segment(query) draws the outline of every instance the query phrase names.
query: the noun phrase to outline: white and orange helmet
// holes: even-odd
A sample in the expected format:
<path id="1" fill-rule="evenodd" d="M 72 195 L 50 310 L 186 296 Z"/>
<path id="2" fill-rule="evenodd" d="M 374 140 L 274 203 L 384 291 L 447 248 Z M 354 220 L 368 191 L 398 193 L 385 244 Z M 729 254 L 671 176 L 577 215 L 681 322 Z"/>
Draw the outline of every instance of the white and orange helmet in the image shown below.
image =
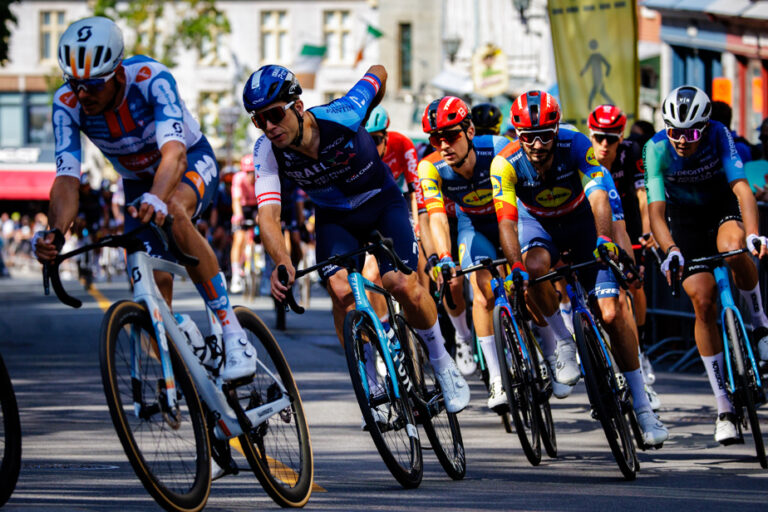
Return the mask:
<path id="1" fill-rule="evenodd" d="M 118 26 L 110 19 L 103 17 L 89 17 L 72 23 L 62 35 L 59 41 L 58 50 L 58 63 L 66 77 L 81 80 L 106 76 L 113 72 L 120 64 L 123 58 L 124 46 L 122 33 Z"/>

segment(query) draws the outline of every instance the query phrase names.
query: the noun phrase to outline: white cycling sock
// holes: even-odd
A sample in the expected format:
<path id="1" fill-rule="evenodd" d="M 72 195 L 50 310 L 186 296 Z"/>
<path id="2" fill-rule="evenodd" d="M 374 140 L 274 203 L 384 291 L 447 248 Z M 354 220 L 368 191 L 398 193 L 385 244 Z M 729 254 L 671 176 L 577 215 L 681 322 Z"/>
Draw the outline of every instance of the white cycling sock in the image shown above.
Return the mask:
<path id="1" fill-rule="evenodd" d="M 500 370 L 494 335 L 480 337 L 478 338 L 482 349 L 488 371 L 489 381 L 490 383 L 496 378 L 500 377 Z"/>
<path id="2" fill-rule="evenodd" d="M 572 341 L 573 337 L 569 330 L 566 327 L 559 309 L 555 313 L 550 316 L 545 316 L 547 322 L 552 330 L 557 341 L 564 340 Z"/>
<path id="3" fill-rule="evenodd" d="M 466 317 L 466 308 L 462 312 L 455 316 L 448 315 L 453 326 L 456 332 L 456 336 L 464 340 L 469 340 L 472 338 L 472 334 L 467 324 Z"/>
<path id="4" fill-rule="evenodd" d="M 571 334 L 574 332 L 573 326 L 572 309 L 572 304 L 569 302 L 565 303 L 561 302 L 559 305 L 559 309 L 565 325 Z"/>
<path id="5" fill-rule="evenodd" d="M 451 359 L 444 346 L 445 341 L 439 327 L 439 324 L 436 319 L 434 325 L 427 329 L 415 329 L 426 345 L 428 350 L 430 362 L 437 371 L 444 369 Z"/>
<path id="6" fill-rule="evenodd" d="M 633 400 L 633 406 L 636 411 L 646 408 L 651 408 L 649 400 L 645 391 L 645 384 L 641 369 L 639 368 L 633 371 L 625 371 L 623 374 L 629 386 Z"/>
<path id="7" fill-rule="evenodd" d="M 701 356 L 706 370 L 711 387 L 717 403 L 718 414 L 729 412 L 733 412 L 733 407 L 728 398 L 725 386 L 724 354 L 721 352 L 713 356 Z"/>
<path id="8" fill-rule="evenodd" d="M 761 293 L 759 283 L 751 290 L 738 290 L 744 299 L 751 314 L 753 327 L 768 327 L 768 317 L 766 317 L 762 303 Z"/>

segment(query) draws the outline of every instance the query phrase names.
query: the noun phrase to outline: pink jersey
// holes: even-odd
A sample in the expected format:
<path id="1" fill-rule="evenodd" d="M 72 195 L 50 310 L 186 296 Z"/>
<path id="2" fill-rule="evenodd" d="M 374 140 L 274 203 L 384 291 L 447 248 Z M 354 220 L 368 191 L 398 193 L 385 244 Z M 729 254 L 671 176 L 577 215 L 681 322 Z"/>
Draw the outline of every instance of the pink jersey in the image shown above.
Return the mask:
<path id="1" fill-rule="evenodd" d="M 231 190 L 233 202 L 238 200 L 241 206 L 256 206 L 257 204 L 254 184 L 249 184 L 247 178 L 247 172 L 240 171 L 235 174 L 232 181 L 232 188 Z"/>

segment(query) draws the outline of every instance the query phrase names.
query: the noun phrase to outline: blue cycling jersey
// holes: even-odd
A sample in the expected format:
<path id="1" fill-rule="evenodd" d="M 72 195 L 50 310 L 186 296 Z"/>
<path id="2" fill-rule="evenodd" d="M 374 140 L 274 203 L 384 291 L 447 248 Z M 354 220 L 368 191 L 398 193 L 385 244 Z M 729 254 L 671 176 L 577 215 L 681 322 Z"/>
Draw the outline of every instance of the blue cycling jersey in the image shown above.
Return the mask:
<path id="1" fill-rule="evenodd" d="M 730 192 L 729 185 L 735 180 L 746 179 L 743 163 L 739 156 L 730 131 L 718 121 L 710 121 L 704 132 L 696 152 L 690 157 L 685 158 L 678 155 L 669 141 L 665 130 L 660 131 L 646 143 L 643 152 L 643 164 L 645 168 L 646 184 L 648 192 L 648 202 L 664 201 L 674 205 L 704 205 L 717 204 L 725 190 Z"/>
<path id="2" fill-rule="evenodd" d="M 346 95 L 326 105 L 311 108 L 307 111 L 314 116 L 319 128 L 320 141 L 318 159 L 313 158 L 289 148 L 281 149 L 274 146 L 264 134 L 254 144 L 254 163 L 256 174 L 256 195 L 259 206 L 282 201 L 279 175 L 284 175 L 305 191 L 317 207 L 338 210 L 353 210 L 389 186 L 396 187 L 393 177 L 386 165 L 382 162 L 372 138 L 362 124 L 372 106 L 372 102 L 381 86 L 379 79 L 375 75 L 366 74 Z"/>
<path id="3" fill-rule="evenodd" d="M 621 200 L 621 197 L 616 187 L 611 173 L 603 166 L 603 175 L 600 179 L 604 187 L 608 194 L 609 201 L 611 208 L 613 221 L 624 220 L 624 212 Z"/>

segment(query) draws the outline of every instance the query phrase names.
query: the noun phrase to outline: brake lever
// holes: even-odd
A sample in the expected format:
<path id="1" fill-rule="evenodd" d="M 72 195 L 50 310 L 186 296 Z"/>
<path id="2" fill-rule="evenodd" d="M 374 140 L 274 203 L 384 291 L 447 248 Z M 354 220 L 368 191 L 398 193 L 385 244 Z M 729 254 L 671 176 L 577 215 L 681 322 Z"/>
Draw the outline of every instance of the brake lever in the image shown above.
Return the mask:
<path id="1" fill-rule="evenodd" d="M 306 310 L 296 302 L 291 287 L 288 287 L 285 298 L 281 303 L 281 306 L 287 310 L 288 307 L 296 313 L 299 314 L 303 314 Z M 278 275 L 278 279 L 283 286 L 288 286 L 289 275 L 285 266 L 286 265 L 279 265 L 277 269 Z"/>

